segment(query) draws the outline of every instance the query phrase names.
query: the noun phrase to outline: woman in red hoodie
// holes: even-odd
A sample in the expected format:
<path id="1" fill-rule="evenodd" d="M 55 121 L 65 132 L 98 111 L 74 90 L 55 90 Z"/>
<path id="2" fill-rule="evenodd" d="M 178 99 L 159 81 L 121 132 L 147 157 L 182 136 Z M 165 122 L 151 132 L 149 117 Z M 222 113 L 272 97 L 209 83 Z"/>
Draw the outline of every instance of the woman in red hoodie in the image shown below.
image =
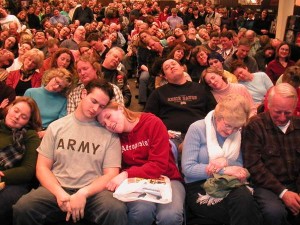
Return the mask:
<path id="1" fill-rule="evenodd" d="M 122 172 L 110 181 L 107 186 L 108 190 L 113 191 L 127 178 L 137 177 L 144 178 L 155 179 L 163 175 L 167 176 L 171 180 L 172 194 L 172 202 L 167 204 L 161 204 L 144 201 L 139 201 L 127 202 L 128 212 L 128 224 L 140 224 L 151 225 L 155 220 L 157 225 L 161 224 L 168 225 L 181 225 L 183 221 L 183 207 L 185 196 L 184 188 L 181 182 L 182 178 L 175 163 L 174 157 L 172 153 L 167 130 L 161 119 L 150 113 L 133 112 L 113 101 L 104 109 L 98 117 L 98 121 L 110 131 L 114 133 L 118 133 L 120 138 L 122 149 Z"/>

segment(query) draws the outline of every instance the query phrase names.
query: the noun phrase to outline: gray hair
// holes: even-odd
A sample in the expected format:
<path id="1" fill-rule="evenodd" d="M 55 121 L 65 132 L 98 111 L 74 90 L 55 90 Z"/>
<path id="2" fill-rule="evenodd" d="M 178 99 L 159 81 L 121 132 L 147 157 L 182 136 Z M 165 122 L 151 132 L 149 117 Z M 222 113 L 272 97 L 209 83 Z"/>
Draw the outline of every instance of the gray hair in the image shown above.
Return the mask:
<path id="1" fill-rule="evenodd" d="M 279 84 L 274 86 L 270 89 L 268 97 L 268 108 L 271 108 L 273 99 L 275 95 L 279 95 L 281 97 L 286 98 L 290 98 L 294 99 L 295 103 L 295 107 L 297 102 L 298 97 L 296 89 L 291 85 L 288 83 L 281 83 Z"/>

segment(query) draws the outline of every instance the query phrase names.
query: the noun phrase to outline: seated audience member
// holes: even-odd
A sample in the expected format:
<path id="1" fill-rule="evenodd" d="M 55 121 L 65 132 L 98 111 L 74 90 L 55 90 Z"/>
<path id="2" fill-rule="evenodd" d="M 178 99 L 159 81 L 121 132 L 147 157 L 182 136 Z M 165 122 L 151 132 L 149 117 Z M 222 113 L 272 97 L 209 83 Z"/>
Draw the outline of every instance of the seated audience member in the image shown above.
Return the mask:
<path id="1" fill-rule="evenodd" d="M 178 43 L 178 44 L 174 46 L 170 53 L 168 54 L 167 58 L 170 59 L 174 59 L 179 62 L 183 67 L 184 65 L 185 72 L 187 72 L 187 67 L 186 65 L 190 54 L 192 49 L 191 46 L 188 45 L 184 43 Z"/>
<path id="2" fill-rule="evenodd" d="M 276 52 L 275 59 L 270 62 L 267 66 L 266 71 L 267 74 L 270 78 L 272 80 L 273 84 L 275 84 L 277 80 L 284 72 L 289 66 L 293 66 L 295 63 L 295 62 L 289 59 L 291 51 L 290 52 L 290 47 L 287 43 L 283 42 L 281 43 L 280 43 L 276 50 Z"/>
<path id="3" fill-rule="evenodd" d="M 291 85 L 296 89 L 298 97 L 298 101 L 294 112 L 294 115 L 300 116 L 300 66 L 292 66 L 288 68 L 287 68 L 281 78 L 281 82 L 279 84 L 277 81 L 276 85 L 280 84 L 281 83 L 287 83 Z M 266 95 L 266 97 L 264 103 L 264 111 L 268 111 L 268 104 L 267 97 L 269 93 L 269 91 Z"/>
<path id="4" fill-rule="evenodd" d="M 197 33 L 198 31 L 197 32 L 196 28 L 192 27 L 190 27 L 187 32 L 186 36 L 188 39 L 196 41 L 197 46 L 198 45 L 201 45 L 202 44 Z"/>
<path id="5" fill-rule="evenodd" d="M 5 70 L 7 70 L 9 72 L 16 70 L 19 70 L 22 66 L 22 59 L 24 55 L 27 51 L 31 50 L 33 46 L 31 42 L 23 42 L 21 43 L 20 44 L 20 45 L 18 49 L 18 57 L 14 59 L 13 64 Z"/>
<path id="6" fill-rule="evenodd" d="M 59 32 L 58 37 L 58 39 L 60 43 L 65 40 L 69 39 L 71 36 L 71 30 L 68 26 L 64 26 Z"/>
<path id="7" fill-rule="evenodd" d="M 76 87 L 78 83 L 78 77 L 77 72 L 75 68 L 75 59 L 72 52 L 69 49 L 65 48 L 59 48 L 53 55 L 51 58 L 50 64 L 50 68 L 64 68 L 68 70 L 71 73 L 73 82 L 72 83 L 73 86 L 70 88 Z"/>
<path id="8" fill-rule="evenodd" d="M 94 49 L 95 53 L 99 55 L 98 56 L 100 59 L 100 63 L 102 63 L 105 58 L 105 57 L 107 53 L 110 49 L 109 47 L 102 42 L 101 37 L 98 33 L 93 33 L 88 36 L 86 41 L 89 42 L 90 46 Z"/>
<path id="9" fill-rule="evenodd" d="M 3 119 L 3 112 L 6 106 L 10 104 L 11 102 L 15 100 L 16 96 L 15 91 L 12 87 L 6 85 L 5 82 L 1 81 L 0 82 L 0 119 Z"/>
<path id="10" fill-rule="evenodd" d="M 171 180 L 172 196 L 172 202 L 167 204 L 160 204 L 139 200 L 125 203 L 127 206 L 128 224 L 140 224 L 151 225 L 156 220 L 158 224 L 171 225 L 181 225 L 183 222 L 183 208 L 185 196 L 185 191 L 181 181 L 181 175 L 176 165 L 169 141 L 168 131 L 162 121 L 151 113 L 134 112 L 114 102 L 110 102 L 98 116 L 98 121 L 111 132 L 119 134 L 122 149 L 126 149 L 131 146 L 144 142 L 148 144 L 140 145 L 132 151 L 122 151 L 122 172 L 111 180 L 107 185 L 108 190 L 113 191 L 127 178 L 132 178 L 137 177 L 151 179 L 158 179 L 162 175 L 166 176 Z"/>
<path id="11" fill-rule="evenodd" d="M 266 45 L 270 45 L 271 38 L 267 35 L 262 35 L 257 39 L 259 39 L 259 43 L 261 47 L 257 50 L 263 49 Z"/>
<path id="12" fill-rule="evenodd" d="M 218 46 L 220 43 L 220 35 L 219 33 L 214 31 L 210 33 L 210 39 L 207 43 L 202 46 L 206 47 L 210 52 L 219 52 L 221 50 L 219 46 Z"/>
<path id="13" fill-rule="evenodd" d="M 205 19 L 205 24 L 211 24 L 212 26 L 215 25 L 219 26 L 220 28 L 221 24 L 221 15 L 217 12 L 215 11 L 215 7 L 212 5 L 208 6 L 206 6 L 206 11 L 207 13 Z"/>
<path id="14" fill-rule="evenodd" d="M 34 48 L 38 49 L 43 52 L 44 56 L 44 58 L 47 58 L 48 56 L 48 52 L 46 44 L 47 42 L 47 38 L 45 32 L 41 30 L 37 30 L 33 37 Z"/>
<path id="15" fill-rule="evenodd" d="M 109 82 L 117 86 L 121 91 L 124 99 L 124 103 L 127 108 L 130 105 L 131 101 L 131 97 L 132 97 L 129 85 L 125 74 L 118 70 L 118 67 L 125 55 L 125 53 L 121 48 L 117 47 L 113 47 L 108 51 L 102 64 L 101 71 L 101 76 Z"/>
<path id="16" fill-rule="evenodd" d="M 256 106 L 258 106 L 263 103 L 265 96 L 267 92 L 273 85 L 273 84 L 269 77 L 263 72 L 250 73 L 247 68 L 245 64 L 241 61 L 239 60 L 235 60 L 237 61 L 233 61 L 231 71 L 232 69 L 233 74 L 237 77 L 239 84 L 241 84 L 245 86 L 251 95 Z"/>
<path id="17" fill-rule="evenodd" d="M 51 68 L 51 60 L 54 54 L 59 48 L 59 43 L 58 39 L 54 38 L 50 38 L 52 39 L 48 39 L 46 44 L 47 46 L 48 53 L 48 57 L 44 59 L 43 65 L 40 69 L 40 73 L 43 74 L 44 72 L 45 71 Z"/>
<path id="18" fill-rule="evenodd" d="M 25 53 L 23 57 L 22 56 L 22 61 L 23 65 L 20 69 L 15 71 L 11 71 L 8 76 L 6 82 L 7 85 L 13 87 L 15 90 L 17 96 L 22 96 L 28 88 L 39 87 L 41 86 L 41 82 L 42 76 L 37 70 L 38 69 L 42 66 L 43 62 L 44 56 L 43 52 L 35 48 L 33 48 Z"/>
<path id="19" fill-rule="evenodd" d="M 257 52 L 261 47 L 260 43 L 259 38 L 256 37 L 256 33 L 252 30 L 247 30 L 245 33 L 245 38 L 247 38 L 251 46 L 250 51 L 249 50 L 248 56 L 250 56 L 254 57 Z"/>
<path id="20" fill-rule="evenodd" d="M 220 52 L 222 56 L 224 59 L 225 60 L 230 56 L 236 51 L 236 49 L 234 45 L 234 37 L 232 33 L 233 32 L 226 31 L 225 32 L 221 32 L 220 37 L 220 42 L 222 47 L 221 48 Z"/>
<path id="21" fill-rule="evenodd" d="M 187 37 L 184 31 L 183 32 L 183 28 L 178 27 L 174 29 L 174 36 L 178 42 L 182 42 L 187 44 L 193 47 L 196 47 L 198 45 L 196 40 L 191 39 L 187 38 Z"/>
<path id="22" fill-rule="evenodd" d="M 274 59 L 275 55 L 275 49 L 269 44 L 267 44 L 267 45 L 263 47 L 263 49 L 257 51 L 257 52 L 254 57 L 257 63 L 259 71 L 265 72 L 266 70 L 267 65 Z"/>
<path id="23" fill-rule="evenodd" d="M 167 59 L 162 66 L 162 72 L 168 83 L 154 90 L 150 96 L 145 107 L 145 112 L 151 112 L 160 118 L 169 130 L 182 132 L 177 138 L 172 132 L 169 132 L 169 136 L 172 140 L 172 141 L 178 145 L 181 143 L 186 132 L 191 123 L 204 118 L 208 112 L 214 109 L 216 102 L 211 93 L 204 88 L 206 87 L 199 83 L 187 81 L 184 73 L 184 69 L 175 59 Z"/>
<path id="24" fill-rule="evenodd" d="M 227 96 L 227 95 L 232 94 L 236 94 L 241 95 L 246 98 L 249 102 L 251 111 L 250 114 L 251 116 L 256 114 L 256 107 L 252 98 L 252 97 L 248 91 L 243 85 L 235 83 L 229 83 L 226 79 L 223 74 L 223 71 L 217 68 L 213 67 L 208 67 L 210 68 L 205 69 L 202 74 L 201 81 L 213 95 L 217 103 L 218 102 L 219 102 Z"/>
<path id="25" fill-rule="evenodd" d="M 60 47 L 67 48 L 70 50 L 78 50 L 78 44 L 83 41 L 85 40 L 86 31 L 84 27 L 82 26 L 78 26 L 75 31 L 73 36 L 72 37 L 72 38 L 64 40 L 60 45 Z"/>
<path id="26" fill-rule="evenodd" d="M 178 43 L 168 55 L 167 58 L 176 60 L 180 65 L 184 67 L 184 70 L 185 76 L 188 81 L 192 81 L 191 78 L 187 72 L 187 65 L 186 67 L 187 60 L 191 50 L 190 49 L 191 47 L 183 43 Z M 161 73 L 161 69 L 157 66 L 157 63 L 161 65 L 162 64 L 161 60 L 165 60 L 160 58 L 158 59 L 156 59 L 153 65 L 151 70 L 152 74 L 155 74 L 155 88 L 157 88 L 167 83 L 168 82 L 165 78 Z"/>
<path id="27" fill-rule="evenodd" d="M 271 27 L 271 20 L 268 11 L 268 9 L 263 9 L 261 12 L 261 16 L 254 21 L 253 30 L 259 35 L 269 35 L 270 25 Z"/>
<path id="28" fill-rule="evenodd" d="M 37 132 L 41 127 L 41 122 L 39 110 L 34 100 L 28 97 L 19 97 L 8 106 L 5 112 L 4 119 L 0 121 L 0 157 L 1 161 L 0 170 L 0 220 L 2 225 L 11 224 L 12 216 L 12 207 L 18 200 L 21 196 L 29 192 L 31 188 L 31 183 L 35 175 L 35 170 L 37 155 L 36 150 L 40 143 L 40 139 L 38 137 Z"/>
<path id="29" fill-rule="evenodd" d="M 50 123 L 58 119 L 67 115 L 67 100 L 66 96 L 68 92 L 68 89 L 71 85 L 73 81 L 73 76 L 70 72 L 63 68 L 59 68 L 55 69 L 51 69 L 46 71 L 43 77 L 43 83 L 42 81 L 43 86 L 38 88 L 31 88 L 26 90 L 24 96 L 28 96 L 34 99 L 39 107 L 42 121 L 42 126 L 43 130 L 38 132 L 40 139 L 44 136 L 46 128 L 48 127 Z"/>
<path id="30" fill-rule="evenodd" d="M 6 70 L 7 68 L 11 66 L 14 60 L 14 56 L 13 53 L 5 49 L 0 49 L 0 56 L 1 54 L 0 61 L 0 81 L 5 81 L 7 78 L 8 74 Z"/>
<path id="31" fill-rule="evenodd" d="M 150 72 L 151 67 L 154 63 L 155 59 L 158 58 L 158 53 L 150 48 L 149 46 L 148 48 L 148 43 L 152 38 L 152 37 L 148 31 L 143 31 L 138 34 L 139 39 L 136 53 L 137 55 L 137 68 L 139 76 L 138 80 L 139 88 L 139 92 L 138 98 L 139 104 L 145 105 L 147 101 L 148 95 L 148 86 L 150 78 Z M 151 42 L 155 44 L 155 40 Z M 156 41 L 156 44 L 161 44 Z M 161 45 L 159 46 L 163 48 Z"/>
<path id="32" fill-rule="evenodd" d="M 233 55 L 228 57 L 224 62 L 224 69 L 230 71 L 232 61 L 236 60 L 238 59 L 243 61 L 251 73 L 258 72 L 258 66 L 256 60 L 252 57 L 248 55 L 251 48 L 250 42 L 245 38 L 241 38 L 238 43 L 237 49 L 233 54 Z"/>
<path id="33" fill-rule="evenodd" d="M 186 186 L 186 207 L 197 217 L 208 218 L 218 223 L 236 225 L 256 225 L 261 224 L 261 215 L 258 206 L 253 197 L 251 191 L 246 185 L 247 178 L 249 177 L 249 173 L 243 166 L 241 150 L 241 127 L 247 122 L 250 112 L 249 102 L 241 95 L 232 94 L 227 96 L 218 103 L 215 109 L 209 113 L 204 119 L 194 122 L 189 128 L 184 140 L 182 158 L 182 170 L 185 178 Z M 220 183 L 221 178 L 229 182 Z"/>
<path id="34" fill-rule="evenodd" d="M 1 46 L 2 49 L 5 49 L 11 51 L 14 55 L 16 58 L 18 55 L 18 41 L 16 37 L 14 36 L 10 36 L 6 38 Z"/>
<path id="35" fill-rule="evenodd" d="M 119 140 L 115 135 L 109 132 L 98 124 L 95 118 L 109 102 L 113 96 L 113 90 L 111 85 L 104 80 L 97 79 L 89 83 L 82 92 L 82 100 L 75 112 L 50 124 L 40 145 L 37 149 L 38 155 L 36 170 L 36 174 L 41 186 L 22 197 L 13 207 L 14 225 L 26 225 L 55 223 L 72 220 L 75 223 L 83 219 L 94 224 L 109 225 L 114 224 L 127 225 L 126 205 L 113 197 L 111 192 L 105 189 L 107 184 L 113 177 L 119 174 L 119 170 L 121 166 L 121 148 Z"/>
<path id="36" fill-rule="evenodd" d="M 89 56 L 85 55 L 87 56 L 81 56 L 77 62 L 76 67 L 79 79 L 80 84 L 75 88 L 74 88 L 68 96 L 67 107 L 67 113 L 69 114 L 73 112 L 74 112 L 81 100 L 82 91 L 83 91 L 85 86 L 91 81 L 101 77 L 102 74 L 100 72 L 101 68 L 101 64 L 97 61 L 97 58 Z M 124 104 L 123 96 L 119 88 L 115 85 L 113 85 L 114 95 L 115 93 L 113 100 L 121 104 Z"/>
<path id="37" fill-rule="evenodd" d="M 299 216 L 300 206 L 300 185 L 299 181 L 300 177 L 300 169 L 299 165 L 300 159 L 298 148 L 300 141 L 299 137 L 300 133 L 299 127 L 300 119 L 293 115 L 298 99 L 296 90 L 289 83 L 282 83 L 271 88 L 268 97 L 268 105 L 269 109 L 267 112 L 261 113 L 251 119 L 243 130 L 241 150 L 242 149 L 244 165 L 249 171 L 251 175 L 251 179 L 254 186 L 254 197 L 258 203 L 263 216 L 265 225 L 271 225 L 300 224 Z M 290 216 L 290 221 L 287 220 Z"/>
<path id="38" fill-rule="evenodd" d="M 209 66 L 212 66 L 223 71 L 223 75 L 227 80 L 230 83 L 237 83 L 237 77 L 233 74 L 226 70 L 224 70 L 223 65 L 224 60 L 220 54 L 216 52 L 213 52 L 208 55 L 208 62 Z"/>
<path id="39" fill-rule="evenodd" d="M 172 8 L 171 10 L 171 14 L 166 20 L 167 23 L 169 24 L 171 29 L 173 30 L 178 27 L 182 25 L 183 25 L 183 19 L 177 15 L 178 11 L 178 9 L 176 8 Z"/>
<path id="40" fill-rule="evenodd" d="M 188 73 L 191 77 L 192 81 L 196 82 L 200 82 L 199 81 L 201 77 L 201 73 L 209 66 L 207 61 L 208 57 L 208 55 L 210 52 L 208 49 L 203 46 L 198 46 L 193 49 L 192 48 L 191 57 L 187 65 L 188 69 Z"/>
<path id="41" fill-rule="evenodd" d="M 91 46 L 89 42 L 85 41 L 81 41 L 83 42 L 80 42 L 78 46 L 79 48 L 78 50 L 80 54 L 80 56 L 86 55 L 91 56 L 97 57 L 97 56 L 94 50 Z"/>
<path id="42" fill-rule="evenodd" d="M 50 23 L 55 26 L 56 25 L 59 23 L 60 23 L 64 26 L 66 26 L 70 23 L 69 22 L 68 18 L 60 13 L 59 8 L 54 8 L 53 11 L 53 15 L 50 19 Z"/>
<path id="43" fill-rule="evenodd" d="M 207 42 L 211 39 L 210 38 L 208 31 L 204 28 L 200 28 L 198 32 L 200 39 L 200 40 L 203 45 L 207 43 L 209 43 Z"/>

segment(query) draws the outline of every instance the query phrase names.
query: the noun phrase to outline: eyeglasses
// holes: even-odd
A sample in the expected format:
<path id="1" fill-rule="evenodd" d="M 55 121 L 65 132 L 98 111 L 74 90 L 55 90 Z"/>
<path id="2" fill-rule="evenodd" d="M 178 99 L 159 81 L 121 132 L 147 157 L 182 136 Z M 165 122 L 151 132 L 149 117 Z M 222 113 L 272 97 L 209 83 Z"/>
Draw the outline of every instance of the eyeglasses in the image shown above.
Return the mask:
<path id="1" fill-rule="evenodd" d="M 65 86 L 60 83 L 57 79 L 57 77 L 54 77 L 54 80 L 55 84 L 53 84 L 61 89 L 63 89 Z"/>
<path id="2" fill-rule="evenodd" d="M 230 131 L 236 132 L 242 129 L 240 128 L 242 127 L 234 127 L 230 125 L 225 122 L 224 118 L 222 119 L 223 121 L 225 130 Z"/>

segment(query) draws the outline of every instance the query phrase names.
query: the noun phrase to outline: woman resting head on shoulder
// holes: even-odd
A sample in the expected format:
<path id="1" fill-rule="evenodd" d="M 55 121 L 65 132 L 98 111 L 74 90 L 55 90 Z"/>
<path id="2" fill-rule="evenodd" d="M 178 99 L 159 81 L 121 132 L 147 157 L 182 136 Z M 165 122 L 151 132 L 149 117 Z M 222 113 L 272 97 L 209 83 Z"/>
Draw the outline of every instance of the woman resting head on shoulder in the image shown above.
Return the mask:
<path id="1" fill-rule="evenodd" d="M 40 138 L 43 138 L 46 129 L 50 123 L 62 117 L 66 116 L 67 112 L 67 100 L 66 96 L 69 94 L 73 81 L 74 83 L 74 78 L 72 74 L 67 69 L 63 68 L 55 68 L 46 70 L 43 76 L 42 81 L 43 87 L 33 88 L 28 89 L 23 95 L 33 98 L 37 104 L 40 110 L 41 120 L 42 118 L 42 124 L 43 130 L 38 132 Z"/>
<path id="2" fill-rule="evenodd" d="M 182 225 L 183 219 L 183 207 L 185 196 L 184 188 L 181 182 L 181 175 L 176 165 L 169 141 L 169 136 L 166 127 L 160 119 L 151 113 L 138 112 L 134 112 L 115 102 L 111 102 L 104 108 L 97 118 L 100 123 L 108 130 L 119 135 L 122 148 L 122 172 L 111 180 L 107 185 L 107 190 L 114 191 L 125 179 L 136 177 L 150 179 L 157 179 L 162 175 L 166 176 L 171 180 L 172 196 L 172 202 L 167 204 L 159 204 L 151 202 L 141 201 L 126 202 L 128 210 L 128 224 L 151 224 L 160 218 L 162 224 Z"/>
<path id="3" fill-rule="evenodd" d="M 53 68 L 44 72 L 46 73 L 44 74 L 42 79 L 42 83 L 49 92 L 54 92 L 59 93 L 62 95 L 67 96 L 71 90 L 70 88 L 77 82 L 77 79 L 75 78 L 74 77 L 70 71 L 64 68 Z"/>
<path id="4" fill-rule="evenodd" d="M 0 192 L 0 221 L 6 221 L 11 218 L 6 217 L 12 214 L 12 205 L 16 203 L 21 196 L 29 192 L 31 187 L 30 183 L 34 177 L 37 157 L 37 152 L 36 150 L 40 143 L 40 140 L 37 135 L 37 131 L 41 128 L 41 120 L 38 107 L 33 99 L 28 97 L 18 97 L 6 108 L 4 120 L 0 120 L 0 180 L 2 189 Z"/>

